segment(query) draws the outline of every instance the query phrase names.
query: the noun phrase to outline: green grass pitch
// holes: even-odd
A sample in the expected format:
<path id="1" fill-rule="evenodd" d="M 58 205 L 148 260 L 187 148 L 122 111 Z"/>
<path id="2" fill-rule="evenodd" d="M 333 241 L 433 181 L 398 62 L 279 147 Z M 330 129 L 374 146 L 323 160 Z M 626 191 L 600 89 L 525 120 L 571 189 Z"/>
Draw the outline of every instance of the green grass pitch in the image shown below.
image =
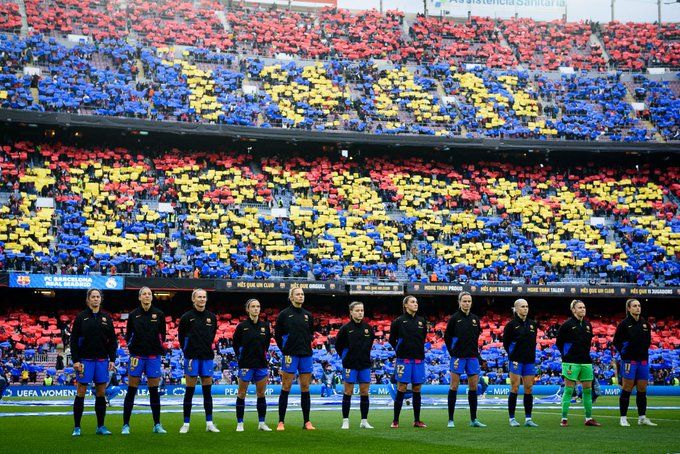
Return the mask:
<path id="1" fill-rule="evenodd" d="M 256 413 L 247 411 L 245 421 L 246 432 L 235 433 L 235 417 L 233 409 L 215 411 L 215 422 L 222 432 L 218 434 L 206 433 L 202 408 L 194 408 L 190 433 L 181 435 L 177 432 L 182 420 L 181 412 L 162 414 L 162 422 L 169 433 L 163 436 L 151 433 L 151 414 L 133 414 L 131 422 L 132 435 L 119 435 L 123 417 L 119 414 L 108 414 L 106 423 L 113 436 L 95 436 L 95 416 L 86 414 L 83 419 L 81 438 L 71 437 L 73 422 L 71 416 L 22 416 L 0 417 L 0 441 L 10 452 L 71 453 L 109 452 L 131 453 L 232 452 L 254 453 L 289 452 L 325 453 L 343 452 L 380 453 L 450 452 L 459 448 L 467 452 L 566 453 L 573 454 L 590 451 L 597 453 L 657 453 L 680 452 L 680 409 L 651 409 L 647 414 L 660 426 L 642 427 L 637 425 L 637 412 L 633 401 L 629 414 L 630 428 L 623 428 L 618 426 L 618 410 L 607 410 L 597 407 L 618 405 L 618 398 L 604 397 L 597 401 L 593 414 L 604 426 L 599 428 L 583 426 L 583 409 L 581 404 L 572 404 L 568 428 L 559 427 L 560 414 L 558 408 L 534 408 L 534 418 L 540 428 L 509 428 L 506 409 L 481 407 L 478 414 L 480 420 L 487 424 L 488 428 L 470 428 L 468 410 L 463 408 L 456 411 L 456 429 L 446 429 L 447 416 L 445 407 L 423 410 L 421 419 L 429 426 L 425 429 L 412 428 L 412 407 L 403 407 L 400 429 L 391 429 L 392 410 L 386 409 L 372 409 L 368 420 L 375 426 L 374 430 L 360 430 L 358 405 L 354 405 L 350 416 L 351 430 L 340 430 L 341 418 L 340 409 L 312 411 L 312 420 L 318 431 L 303 431 L 300 411 L 290 409 L 286 419 L 286 432 L 257 432 Z M 4 399 L 0 413 L 50 412 L 71 411 L 69 407 L 36 407 L 14 406 Z M 680 398 L 650 397 L 649 406 L 680 407 Z M 269 407 L 267 420 L 273 430 L 277 416 L 275 407 Z M 523 411 L 520 398 L 517 416 L 523 422 Z M 86 399 L 86 411 L 92 411 L 92 398 Z M 110 410 L 122 410 L 118 405 Z M 291 403 L 297 402 L 293 395 Z"/>

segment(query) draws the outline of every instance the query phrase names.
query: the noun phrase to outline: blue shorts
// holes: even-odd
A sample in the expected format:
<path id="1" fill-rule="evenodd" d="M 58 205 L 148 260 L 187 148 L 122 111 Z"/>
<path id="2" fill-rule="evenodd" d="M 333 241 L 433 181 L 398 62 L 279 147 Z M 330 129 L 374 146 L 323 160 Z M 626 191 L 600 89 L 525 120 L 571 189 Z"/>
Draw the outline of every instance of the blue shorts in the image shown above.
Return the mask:
<path id="1" fill-rule="evenodd" d="M 621 374 L 624 379 L 631 380 L 649 380 L 649 365 L 647 361 L 621 361 Z"/>
<path id="2" fill-rule="evenodd" d="M 521 363 L 514 361 L 509 361 L 509 372 L 516 375 L 525 376 L 535 376 L 535 364 L 531 363 Z"/>
<path id="3" fill-rule="evenodd" d="M 269 376 L 269 370 L 266 368 L 243 368 L 238 370 L 238 378 L 243 381 L 248 382 L 252 382 L 256 383 L 261 381 Z"/>
<path id="4" fill-rule="evenodd" d="M 401 383 L 422 384 L 425 380 L 425 367 L 424 360 L 410 359 L 397 359 L 395 367 L 395 378 L 397 382 Z"/>
<path id="5" fill-rule="evenodd" d="M 109 382 L 109 374 L 108 370 L 109 364 L 109 359 L 103 359 L 91 360 L 85 359 L 80 361 L 83 365 L 83 373 L 76 372 L 77 381 L 82 384 L 87 384 L 93 382 L 96 384 L 107 383 Z"/>
<path id="6" fill-rule="evenodd" d="M 354 369 L 344 369 L 343 375 L 343 379 L 345 383 L 353 384 L 358 383 L 371 383 L 371 368 L 361 369 L 362 370 Z"/>
<path id="7" fill-rule="evenodd" d="M 476 375 L 480 374 L 481 370 L 478 358 L 460 358 L 452 357 L 450 361 L 450 372 L 460 375 L 467 374 L 468 376 L 472 375 Z"/>
<path id="8" fill-rule="evenodd" d="M 214 361 L 211 359 L 207 360 L 193 359 L 185 359 L 184 364 L 184 370 L 186 375 L 192 377 L 200 376 L 201 377 L 212 377 L 214 369 Z"/>
<path id="9" fill-rule="evenodd" d="M 292 374 L 298 373 L 301 374 L 307 374 L 312 372 L 313 366 L 313 357 L 311 356 L 305 357 L 289 355 L 284 355 L 283 359 L 283 363 L 281 369 L 284 372 Z"/>
<path id="10" fill-rule="evenodd" d="M 132 377 L 141 377 L 143 373 L 149 378 L 159 378 L 161 375 L 161 360 L 159 356 L 151 356 L 147 357 L 141 356 L 130 356 L 129 367 L 129 375 Z"/>

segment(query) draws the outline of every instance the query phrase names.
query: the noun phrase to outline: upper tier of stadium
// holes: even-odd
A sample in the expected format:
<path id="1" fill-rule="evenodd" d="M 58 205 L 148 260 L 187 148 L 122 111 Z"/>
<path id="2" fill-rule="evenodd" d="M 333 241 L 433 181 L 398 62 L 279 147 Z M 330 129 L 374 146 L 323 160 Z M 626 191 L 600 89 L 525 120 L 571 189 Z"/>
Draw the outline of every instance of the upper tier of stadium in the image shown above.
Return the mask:
<path id="1" fill-rule="evenodd" d="M 469 138 L 561 139 L 594 141 L 661 142 L 680 140 L 680 83 L 675 72 L 680 68 L 680 24 L 536 22 L 530 19 L 499 20 L 481 17 L 459 20 L 418 15 L 411 17 L 398 11 L 364 12 L 330 9 L 308 12 L 273 9 L 225 8 L 216 2 L 29 0 L 0 4 L 0 29 L 10 33 L 0 36 L 0 105 L 4 108 L 137 118 L 171 122 L 198 122 L 270 128 L 294 128 L 318 131 L 349 131 L 376 134 L 414 134 Z M 666 68 L 662 74 L 642 74 L 652 68 Z M 572 75 L 555 71 L 561 68 L 576 70 Z"/>
<path id="2" fill-rule="evenodd" d="M 393 156 L 338 160 L 327 156 L 308 158 L 291 154 L 284 158 L 269 154 L 263 157 L 223 150 L 197 151 L 132 149 L 97 146 L 81 148 L 59 144 L 18 141 L 0 147 L 2 182 L 0 217 L 0 263 L 1 269 L 72 274 L 117 272 L 169 277 L 186 276 L 241 279 L 298 278 L 319 280 L 369 278 L 422 282 L 516 282 L 537 284 L 555 282 L 627 282 L 641 285 L 680 286 L 680 169 L 669 162 L 667 168 L 620 164 L 517 164 L 493 161 L 447 162 Z"/>
<path id="3" fill-rule="evenodd" d="M 680 23 L 657 24 L 612 22 L 605 24 L 563 21 L 539 22 L 524 17 L 502 20 L 472 16 L 469 20 L 407 15 L 397 10 L 389 10 L 382 14 L 374 10 L 356 12 L 328 7 L 315 11 L 304 12 L 278 8 L 249 9 L 234 3 L 230 7 L 208 0 L 184 2 L 137 0 L 21 0 L 15 3 L 3 1 L 0 30 L 40 33 L 51 36 L 81 35 L 96 41 L 133 37 L 148 46 L 157 47 L 172 45 L 199 47 L 219 52 L 268 57 L 286 54 L 296 59 L 383 59 L 398 63 L 420 63 L 438 60 L 453 63 L 481 63 L 488 67 L 509 68 L 520 64 L 529 69 L 556 70 L 559 66 L 598 71 L 616 68 L 637 70 L 656 66 L 680 69 Z"/>

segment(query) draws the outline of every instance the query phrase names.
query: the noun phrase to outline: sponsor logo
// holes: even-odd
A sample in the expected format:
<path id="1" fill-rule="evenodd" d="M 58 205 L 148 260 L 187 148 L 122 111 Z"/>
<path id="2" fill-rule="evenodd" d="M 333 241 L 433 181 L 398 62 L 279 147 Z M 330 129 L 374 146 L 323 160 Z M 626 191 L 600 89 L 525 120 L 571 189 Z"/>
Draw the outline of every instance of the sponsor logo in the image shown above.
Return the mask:
<path id="1" fill-rule="evenodd" d="M 22 287 L 26 287 L 30 286 L 31 282 L 31 277 L 27 275 L 20 275 L 18 276 L 17 277 L 17 284 Z"/>
<path id="2" fill-rule="evenodd" d="M 116 279 L 112 277 L 111 277 L 107 279 L 105 283 L 105 287 L 110 289 L 114 289 L 118 287 L 118 284 Z"/>

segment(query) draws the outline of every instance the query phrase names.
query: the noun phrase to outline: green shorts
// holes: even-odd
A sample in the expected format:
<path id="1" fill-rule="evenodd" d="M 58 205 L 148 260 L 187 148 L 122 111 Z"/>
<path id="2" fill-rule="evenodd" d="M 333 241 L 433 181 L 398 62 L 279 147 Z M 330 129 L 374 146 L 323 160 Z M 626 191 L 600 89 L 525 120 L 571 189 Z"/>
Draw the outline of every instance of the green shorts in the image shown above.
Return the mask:
<path id="1" fill-rule="evenodd" d="M 562 374 L 564 378 L 574 381 L 591 381 L 594 379 L 593 364 L 591 364 L 562 363 Z"/>

